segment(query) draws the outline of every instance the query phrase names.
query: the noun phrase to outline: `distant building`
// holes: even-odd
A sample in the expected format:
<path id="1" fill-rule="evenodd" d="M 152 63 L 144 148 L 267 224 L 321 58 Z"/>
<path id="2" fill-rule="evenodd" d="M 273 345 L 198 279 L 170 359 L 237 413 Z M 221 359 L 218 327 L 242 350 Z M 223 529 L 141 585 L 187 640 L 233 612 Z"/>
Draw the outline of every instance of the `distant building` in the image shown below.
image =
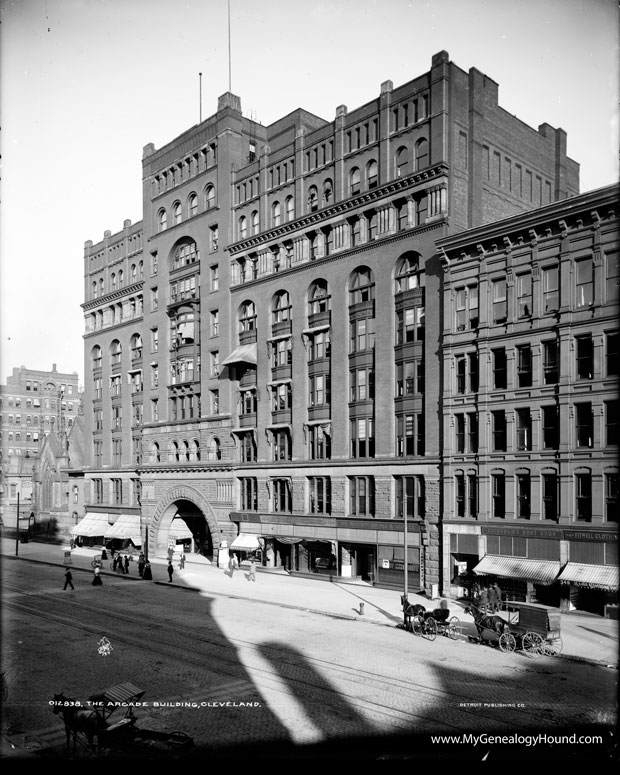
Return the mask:
<path id="1" fill-rule="evenodd" d="M 184 526 L 199 551 L 216 557 L 223 541 L 242 552 L 259 550 L 265 564 L 301 573 L 328 573 L 400 588 L 407 565 L 409 588 L 432 592 L 441 582 L 442 455 L 441 358 L 443 269 L 434 243 L 445 236 L 577 195 L 579 166 L 566 156 L 566 132 L 544 124 L 534 130 L 498 106 L 498 84 L 474 68 L 465 73 L 442 51 L 433 57 L 431 69 L 398 88 L 386 80 L 375 99 L 351 111 L 341 104 L 330 122 L 299 108 L 266 127 L 243 116 L 239 97 L 226 92 L 219 100 L 218 112 L 157 150 L 149 143 L 143 153 L 143 221 L 85 244 L 85 437 L 88 441 L 85 490 L 88 530 L 105 532 L 122 517 L 131 519 L 149 551 L 163 556 Z"/>
<path id="2" fill-rule="evenodd" d="M 442 315 L 442 391 L 443 436 L 442 485 L 443 589 L 457 595 L 474 570 L 481 584 L 498 577 L 505 596 L 567 607 L 569 603 L 601 613 L 605 603 L 618 600 L 619 447 L 620 297 L 618 185 L 590 192 L 437 241 L 443 264 Z"/>

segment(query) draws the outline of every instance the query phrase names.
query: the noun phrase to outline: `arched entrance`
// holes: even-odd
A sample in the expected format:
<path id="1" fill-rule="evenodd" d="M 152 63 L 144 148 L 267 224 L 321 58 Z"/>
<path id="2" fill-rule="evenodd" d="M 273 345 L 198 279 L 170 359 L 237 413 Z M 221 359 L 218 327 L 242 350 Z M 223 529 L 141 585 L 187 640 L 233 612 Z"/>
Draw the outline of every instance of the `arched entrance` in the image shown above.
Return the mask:
<path id="1" fill-rule="evenodd" d="M 210 559 L 219 548 L 220 538 L 220 529 L 209 503 L 199 491 L 187 486 L 177 486 L 170 490 L 159 502 L 151 519 L 148 534 L 150 551 L 161 557 L 166 557 L 170 545 L 177 545 L 178 535 L 181 543 L 186 543 L 190 551 L 200 554 Z"/>

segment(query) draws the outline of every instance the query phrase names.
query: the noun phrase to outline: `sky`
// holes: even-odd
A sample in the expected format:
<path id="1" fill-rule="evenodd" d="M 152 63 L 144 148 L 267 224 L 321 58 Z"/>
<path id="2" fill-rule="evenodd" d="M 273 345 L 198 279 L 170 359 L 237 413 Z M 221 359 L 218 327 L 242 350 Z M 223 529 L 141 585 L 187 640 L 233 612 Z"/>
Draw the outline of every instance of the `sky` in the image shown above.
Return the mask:
<path id="1" fill-rule="evenodd" d="M 217 98 L 229 90 L 240 97 L 243 113 L 266 126 L 300 106 L 330 122 L 339 104 L 354 109 L 378 97 L 381 83 L 390 79 L 396 88 L 429 70 L 433 54 L 445 50 L 460 69 L 477 68 L 499 84 L 499 105 L 535 129 L 544 122 L 567 131 L 568 155 L 579 163 L 582 193 L 618 181 L 619 10 L 617 0 L 0 0 L 0 99 L 2 171 L 0 210 L 0 383 L 17 367 L 78 373 L 83 380 L 83 244 L 121 230 L 125 220 L 142 220 L 142 150 L 148 142 L 160 147 L 217 110 Z"/>

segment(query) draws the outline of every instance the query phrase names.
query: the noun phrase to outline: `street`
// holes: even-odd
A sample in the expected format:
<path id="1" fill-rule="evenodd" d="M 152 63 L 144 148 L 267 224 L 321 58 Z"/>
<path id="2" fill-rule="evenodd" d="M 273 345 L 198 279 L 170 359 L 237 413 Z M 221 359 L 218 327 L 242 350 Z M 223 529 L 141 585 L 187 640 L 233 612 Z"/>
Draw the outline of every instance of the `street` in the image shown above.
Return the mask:
<path id="1" fill-rule="evenodd" d="M 3 668 L 9 690 L 3 713 L 3 733 L 30 750 L 66 755 L 62 716 L 53 714 L 50 702 L 57 692 L 81 700 L 127 681 L 145 691 L 135 712 L 140 727 L 169 732 L 181 731 L 192 737 L 200 754 L 238 756 L 254 748 L 264 756 L 300 755 L 322 749 L 334 752 L 346 740 L 348 753 L 412 757 L 429 750 L 431 734 L 483 733 L 508 735 L 532 730 L 558 736 L 582 729 L 588 734 L 603 734 L 604 742 L 571 750 L 574 756 L 597 756 L 606 751 L 616 718 L 617 671 L 547 658 L 539 660 L 441 636 L 432 642 L 402 630 L 237 599 L 105 575 L 101 587 L 90 586 L 91 573 L 73 572 L 75 591 L 63 590 L 63 569 L 25 562 L 5 562 L 2 594 L 3 614 Z M 450 746 L 435 745 L 432 756 L 449 755 Z M 515 758 L 532 752 L 522 746 L 511 751 Z M 471 747 L 462 746 L 462 757 L 473 755 Z M 123 717 L 121 707 L 110 720 Z"/>

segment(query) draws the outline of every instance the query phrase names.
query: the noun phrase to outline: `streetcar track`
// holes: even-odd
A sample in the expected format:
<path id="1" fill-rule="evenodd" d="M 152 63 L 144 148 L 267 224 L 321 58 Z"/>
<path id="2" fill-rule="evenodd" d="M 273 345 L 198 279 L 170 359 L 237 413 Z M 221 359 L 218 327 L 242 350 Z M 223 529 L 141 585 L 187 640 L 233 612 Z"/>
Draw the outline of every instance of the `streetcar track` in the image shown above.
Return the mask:
<path id="1" fill-rule="evenodd" d="M 453 705 L 460 699 L 468 702 L 472 696 L 423 684 L 419 681 L 384 676 L 380 678 L 369 671 L 348 667 L 314 657 L 304 655 L 306 665 L 302 666 L 286 657 L 286 649 L 271 644 L 265 647 L 240 638 L 218 637 L 211 631 L 207 637 L 201 636 L 200 645 L 193 646 L 186 640 L 183 653 L 179 654 L 177 646 L 164 643 L 144 642 L 118 629 L 119 618 L 123 623 L 131 624 L 133 620 L 127 615 L 103 611 L 81 601 L 72 608 L 78 607 L 85 615 L 110 616 L 114 621 L 114 629 L 108 629 L 108 635 L 129 646 L 146 649 L 159 656 L 179 659 L 188 666 L 205 668 L 205 647 L 221 650 L 218 661 L 227 665 L 226 674 L 238 675 L 239 671 L 246 671 L 245 665 L 227 656 L 231 645 L 252 655 L 268 653 L 271 661 L 292 670 L 314 670 L 325 676 L 327 680 L 361 684 L 370 692 L 389 691 L 393 700 L 395 693 L 402 698 L 414 696 L 431 704 L 437 700 L 448 701 Z M 353 703 L 367 711 L 370 706 L 383 716 L 390 718 L 409 719 L 413 725 L 421 718 L 427 724 L 432 721 L 462 730 L 463 724 L 449 724 L 439 710 L 440 718 L 433 718 L 426 709 L 424 715 L 408 710 L 401 710 L 377 701 L 358 700 L 347 693 L 347 704 Z M 288 681 L 310 690 L 313 695 L 320 694 L 323 702 L 329 697 L 338 697 L 342 703 L 342 690 L 323 688 L 318 689 L 311 681 L 298 677 L 274 676 L 273 672 L 257 666 L 252 668 L 252 676 L 261 680 L 253 682 L 248 679 L 248 684 L 259 690 L 261 683 L 266 686 L 277 680 L 277 690 Z M 8 608 L 87 633 L 101 634 L 101 625 L 89 625 L 77 622 L 57 613 L 39 611 L 34 605 L 37 595 L 28 594 L 28 602 L 11 600 L 8 604 Z M 513 720 L 505 722 L 506 726 L 515 727 L 514 717 L 549 723 L 548 717 L 528 710 L 513 709 Z M 485 718 L 497 725 L 497 715 L 481 713 L 479 708 L 475 712 L 459 707 L 459 714 L 476 720 L 476 726 Z M 179 634 L 174 626 L 163 623 L 157 627 L 158 636 Z M 49 604 L 47 596 L 44 603 Z"/>

